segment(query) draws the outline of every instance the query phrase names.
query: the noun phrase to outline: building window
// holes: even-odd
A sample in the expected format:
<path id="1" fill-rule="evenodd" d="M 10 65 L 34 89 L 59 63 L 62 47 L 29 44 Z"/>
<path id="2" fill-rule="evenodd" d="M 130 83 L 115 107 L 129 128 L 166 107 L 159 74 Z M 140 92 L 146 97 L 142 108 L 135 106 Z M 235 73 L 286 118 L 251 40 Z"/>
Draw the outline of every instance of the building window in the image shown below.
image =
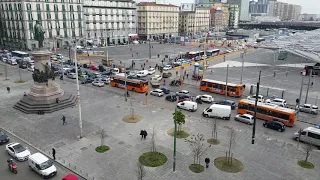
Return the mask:
<path id="1" fill-rule="evenodd" d="M 28 17 L 29 21 L 33 21 L 32 13 L 28 13 Z"/>
<path id="2" fill-rule="evenodd" d="M 54 11 L 56 12 L 60 11 L 58 9 L 58 5 L 56 3 L 54 6 Z"/>
<path id="3" fill-rule="evenodd" d="M 74 10 L 73 5 L 70 5 L 70 12 L 73 12 Z"/>
<path id="4" fill-rule="evenodd" d="M 46 4 L 46 11 L 49 12 L 50 12 L 50 8 L 49 4 Z"/>
<path id="5" fill-rule="evenodd" d="M 28 3 L 27 3 L 26 7 L 27 5 L 27 10 L 30 11 L 31 11 L 31 5 L 32 4 Z"/>
<path id="6" fill-rule="evenodd" d="M 41 11 L 40 4 L 36 4 L 36 7 L 37 11 Z"/>
<path id="7" fill-rule="evenodd" d="M 62 11 L 65 12 L 66 11 L 65 6 L 66 5 L 62 5 Z"/>
<path id="8" fill-rule="evenodd" d="M 79 5 L 77 5 L 77 11 L 80 12 L 81 10 L 81 6 Z"/>

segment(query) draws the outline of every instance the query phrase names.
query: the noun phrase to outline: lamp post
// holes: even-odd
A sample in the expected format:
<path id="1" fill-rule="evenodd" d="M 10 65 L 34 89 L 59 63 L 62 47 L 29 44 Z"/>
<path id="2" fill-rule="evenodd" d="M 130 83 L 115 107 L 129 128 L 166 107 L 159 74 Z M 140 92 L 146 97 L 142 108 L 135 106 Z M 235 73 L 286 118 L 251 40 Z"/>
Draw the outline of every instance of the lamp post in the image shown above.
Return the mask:
<path id="1" fill-rule="evenodd" d="M 174 123 L 174 145 L 173 160 L 173 170 L 175 173 L 176 163 L 176 141 L 177 131 L 177 127 L 176 116 L 175 118 L 176 114 L 176 110 L 175 108 Z"/>
<path id="2" fill-rule="evenodd" d="M 244 61 L 244 53 L 242 53 L 240 54 L 242 61 L 241 75 L 240 84 L 244 83 L 243 82 L 243 75 Z"/>

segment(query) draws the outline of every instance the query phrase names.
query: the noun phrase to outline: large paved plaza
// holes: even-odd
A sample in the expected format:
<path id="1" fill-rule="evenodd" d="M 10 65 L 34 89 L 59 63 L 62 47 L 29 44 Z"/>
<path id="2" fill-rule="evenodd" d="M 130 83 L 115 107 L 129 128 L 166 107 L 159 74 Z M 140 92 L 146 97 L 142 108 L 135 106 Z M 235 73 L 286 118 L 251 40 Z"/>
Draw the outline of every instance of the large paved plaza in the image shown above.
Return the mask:
<path id="1" fill-rule="evenodd" d="M 168 162 L 162 166 L 155 168 L 146 168 L 147 174 L 146 179 L 177 180 L 183 179 L 252 180 L 266 180 L 275 179 L 292 180 L 303 179 L 316 180 L 320 178 L 319 170 L 320 166 L 320 154 L 318 150 L 313 151 L 309 160 L 316 165 L 314 170 L 305 170 L 297 165 L 297 161 L 304 158 L 303 144 L 298 145 L 296 141 L 292 140 L 292 136 L 298 129 L 310 126 L 310 124 L 298 122 L 294 128 L 289 128 L 283 133 L 263 128 L 261 119 L 257 121 L 256 142 L 253 146 L 251 140 L 252 127 L 232 120 L 228 121 L 219 121 L 218 134 L 221 144 L 209 147 L 202 158 L 204 163 L 204 158 L 208 157 L 213 161 L 216 157 L 223 156 L 228 148 L 228 132 L 230 128 L 234 128 L 237 134 L 236 144 L 234 150 L 234 157 L 242 161 L 245 169 L 240 173 L 232 174 L 222 172 L 212 165 L 202 173 L 196 175 L 187 168 L 193 161 L 192 152 L 182 138 L 177 141 L 177 172 L 172 172 L 173 156 L 173 138 L 166 133 L 173 125 L 172 115 L 176 104 L 168 102 L 163 98 L 148 96 L 148 105 L 145 104 L 145 95 L 132 93 L 134 112 L 142 116 L 143 120 L 135 124 L 124 123 L 121 119 L 125 115 L 130 114 L 130 99 L 126 103 L 123 96 L 124 91 L 110 86 L 99 88 L 89 85 L 80 85 L 84 139 L 79 139 L 79 116 L 77 107 L 71 108 L 45 115 L 24 114 L 11 107 L 28 91 L 32 83 L 31 73 L 21 70 L 23 79 L 28 81 L 22 84 L 17 84 L 12 81 L 19 80 L 18 69 L 8 66 L 8 76 L 10 80 L 4 81 L 4 75 L 0 76 L 1 93 L 0 100 L 0 123 L 3 128 L 14 133 L 23 139 L 49 153 L 52 147 L 56 147 L 58 161 L 73 168 L 79 173 L 91 179 L 106 180 L 127 180 L 136 179 L 136 164 L 140 155 L 149 150 L 152 128 L 155 127 L 157 150 L 165 154 L 168 158 Z M 286 89 L 286 95 L 291 93 L 296 96 L 301 79 L 299 67 L 288 67 L 288 76 L 282 75 L 273 76 L 273 68 L 278 72 L 286 71 L 286 62 L 276 60 L 275 69 L 273 65 L 273 59 L 269 58 L 271 52 L 262 50 L 252 51 L 245 56 L 246 64 L 251 63 L 256 65 L 245 66 L 244 81 L 248 87 L 256 82 L 258 71 L 262 70 L 263 74 L 261 85 Z M 183 111 L 186 115 L 186 123 L 183 127 L 192 134 L 203 133 L 206 139 L 210 138 L 211 130 L 208 125 L 209 119 L 202 118 L 201 113 L 209 104 L 200 104 L 196 112 L 192 113 Z M 208 78 L 220 80 L 224 80 L 226 71 L 222 57 L 209 62 L 213 73 L 209 69 L 205 74 Z M 230 81 L 235 82 L 239 81 L 241 70 L 235 62 L 241 62 L 238 53 L 227 56 L 227 62 L 234 64 L 229 69 Z M 103 154 L 96 153 L 94 149 L 100 144 L 99 128 L 104 128 L 109 136 L 104 141 L 111 149 Z M 188 89 L 192 95 L 203 94 L 195 81 L 187 80 L 181 89 Z M 67 80 L 65 84 L 58 81 L 66 92 L 76 94 L 76 85 L 73 80 Z M 314 100 L 316 93 L 319 89 L 319 80 L 315 78 L 314 86 L 310 93 L 310 101 Z M 304 114 L 297 118 L 310 121 L 310 123 L 320 123 L 319 118 Z M 149 135 L 146 140 L 141 140 L 139 134 L 141 129 L 147 130 Z M 292 57 L 290 64 L 301 64 L 300 58 Z M 62 125 L 61 117 L 65 114 L 68 125 Z M 12 93 L 7 94 L 6 89 L 10 85 Z M 171 88 L 172 92 L 179 91 L 179 87 Z M 223 99 L 223 96 L 213 95 L 217 99 Z M 3 66 L 0 66 L 0 73 L 4 73 Z M 293 102 L 287 95 L 288 101 Z M 258 64 L 267 64 L 262 67 Z M 285 69 L 280 65 L 285 64 Z M 237 113 L 233 112 L 232 117 Z"/>

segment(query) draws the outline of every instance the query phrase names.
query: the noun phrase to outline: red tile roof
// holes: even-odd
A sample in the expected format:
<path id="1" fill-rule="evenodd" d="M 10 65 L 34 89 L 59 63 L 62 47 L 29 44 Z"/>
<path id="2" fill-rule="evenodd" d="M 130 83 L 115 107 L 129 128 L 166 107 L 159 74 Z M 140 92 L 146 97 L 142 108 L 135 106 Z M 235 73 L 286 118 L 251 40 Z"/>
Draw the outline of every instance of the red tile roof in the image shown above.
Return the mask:
<path id="1" fill-rule="evenodd" d="M 154 2 L 141 2 L 136 5 L 138 6 L 160 6 L 175 7 L 180 7 L 175 5 L 169 4 L 157 4 Z"/>

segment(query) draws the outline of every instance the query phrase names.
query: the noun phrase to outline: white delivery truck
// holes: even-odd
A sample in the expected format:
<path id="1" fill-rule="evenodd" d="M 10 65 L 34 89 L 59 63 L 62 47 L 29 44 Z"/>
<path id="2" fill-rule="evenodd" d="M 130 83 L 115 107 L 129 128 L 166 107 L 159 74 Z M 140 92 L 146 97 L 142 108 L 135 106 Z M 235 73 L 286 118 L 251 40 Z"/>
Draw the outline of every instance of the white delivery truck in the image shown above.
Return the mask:
<path id="1" fill-rule="evenodd" d="M 294 133 L 293 138 L 298 141 L 299 139 L 299 133 L 300 135 L 300 141 L 312 144 L 320 147 L 320 129 L 319 129 L 315 127 L 308 127 L 299 132 Z"/>
<path id="2" fill-rule="evenodd" d="M 178 108 L 187 110 L 193 112 L 195 112 L 197 109 L 197 104 L 196 102 L 188 101 L 182 101 L 184 102 L 179 102 L 177 105 Z"/>
<path id="3" fill-rule="evenodd" d="M 229 120 L 231 116 L 231 106 L 226 105 L 214 104 L 204 110 L 203 112 L 203 116 L 206 117 L 212 117 L 224 119 Z"/>

